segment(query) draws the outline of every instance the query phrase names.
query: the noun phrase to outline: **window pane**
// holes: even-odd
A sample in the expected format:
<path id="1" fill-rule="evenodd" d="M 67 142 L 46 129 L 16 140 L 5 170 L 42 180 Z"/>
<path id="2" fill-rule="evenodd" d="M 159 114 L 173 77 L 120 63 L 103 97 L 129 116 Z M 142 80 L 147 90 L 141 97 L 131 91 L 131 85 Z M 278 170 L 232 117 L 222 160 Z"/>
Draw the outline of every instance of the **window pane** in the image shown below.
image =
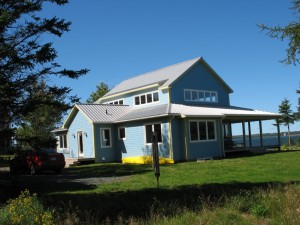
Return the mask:
<path id="1" fill-rule="evenodd" d="M 153 95 L 153 100 L 154 102 L 159 101 L 159 97 L 158 92 L 154 92 Z"/>
<path id="2" fill-rule="evenodd" d="M 198 92 L 196 91 L 192 91 L 192 99 L 193 101 L 197 101 L 198 97 Z"/>
<path id="3" fill-rule="evenodd" d="M 207 140 L 206 127 L 206 122 L 199 122 L 199 126 L 200 140 Z"/>
<path id="4" fill-rule="evenodd" d="M 63 135 L 64 148 L 67 148 L 67 136 L 65 135 Z"/>
<path id="5" fill-rule="evenodd" d="M 125 137 L 125 128 L 119 128 L 119 137 L 120 139 L 124 139 Z"/>
<path id="6" fill-rule="evenodd" d="M 103 146 L 110 146 L 110 133 L 109 129 L 104 129 L 102 130 L 103 134 Z"/>
<path id="7" fill-rule="evenodd" d="M 187 90 L 185 90 L 184 95 L 185 100 L 190 101 L 191 99 L 191 91 Z"/>
<path id="8" fill-rule="evenodd" d="M 214 122 L 207 122 L 208 135 L 208 139 L 212 140 L 215 139 L 215 129 Z"/>
<path id="9" fill-rule="evenodd" d="M 211 95 L 211 101 L 213 102 L 217 102 L 217 93 L 216 92 L 212 92 Z"/>
<path id="10" fill-rule="evenodd" d="M 135 99 L 135 105 L 140 105 L 140 101 L 139 96 L 136 96 Z"/>
<path id="11" fill-rule="evenodd" d="M 206 102 L 210 102 L 211 101 L 210 96 L 210 92 L 205 92 L 205 100 Z"/>
<path id="12" fill-rule="evenodd" d="M 152 94 L 147 94 L 147 103 L 151 103 L 152 101 Z"/>
<path id="13" fill-rule="evenodd" d="M 199 101 L 203 102 L 204 100 L 205 102 L 204 93 L 205 92 L 201 91 L 199 92 L 198 93 L 199 97 Z"/>
<path id="14" fill-rule="evenodd" d="M 161 128 L 161 124 L 154 124 L 154 131 L 157 135 L 157 140 L 158 142 L 162 142 Z"/>
<path id="15" fill-rule="evenodd" d="M 141 100 L 141 104 L 145 104 L 146 102 L 146 96 L 144 95 L 142 95 L 140 96 Z"/>
<path id="16" fill-rule="evenodd" d="M 151 143 L 152 139 L 152 125 L 147 125 L 145 126 L 146 132 L 146 143 Z"/>
<path id="17" fill-rule="evenodd" d="M 197 122 L 190 122 L 190 137 L 191 141 L 199 140 L 198 139 L 198 133 L 197 126 Z"/>
<path id="18" fill-rule="evenodd" d="M 122 99 L 121 101 L 120 99 L 119 104 L 119 105 L 123 105 L 124 104 Z"/>
<path id="19" fill-rule="evenodd" d="M 118 101 L 115 101 L 114 104 L 117 105 L 118 105 Z"/>

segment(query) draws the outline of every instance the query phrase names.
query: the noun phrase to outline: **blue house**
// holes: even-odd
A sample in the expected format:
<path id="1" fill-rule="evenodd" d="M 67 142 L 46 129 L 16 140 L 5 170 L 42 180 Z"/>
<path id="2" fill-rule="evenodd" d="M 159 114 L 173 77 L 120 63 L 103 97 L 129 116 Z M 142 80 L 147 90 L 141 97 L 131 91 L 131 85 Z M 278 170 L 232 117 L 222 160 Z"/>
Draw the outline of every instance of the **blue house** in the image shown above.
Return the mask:
<path id="1" fill-rule="evenodd" d="M 260 126 L 260 148 L 271 147 L 264 145 L 262 137 L 262 120 L 278 119 L 281 115 L 273 113 L 231 106 L 229 96 L 233 91 L 225 82 L 209 65 L 203 58 L 196 58 L 163 68 L 131 78 L 122 82 L 93 104 L 76 104 L 72 109 L 62 127 L 55 131 L 59 139 L 58 151 L 64 153 L 66 158 L 85 159 L 93 159 L 97 162 L 109 162 L 142 163 L 148 162 L 152 152 L 151 136 L 153 131 L 157 133 L 160 159 L 162 162 L 169 163 L 180 161 L 225 157 L 227 152 L 237 150 L 252 148 L 251 122 L 258 121 Z M 241 123 L 243 128 L 243 143 L 238 145 L 232 140 L 232 131 L 231 126 L 235 123 Z M 246 135 L 245 127 L 248 122 L 248 135 Z M 280 147 L 280 137 L 278 145 L 273 147 Z"/>

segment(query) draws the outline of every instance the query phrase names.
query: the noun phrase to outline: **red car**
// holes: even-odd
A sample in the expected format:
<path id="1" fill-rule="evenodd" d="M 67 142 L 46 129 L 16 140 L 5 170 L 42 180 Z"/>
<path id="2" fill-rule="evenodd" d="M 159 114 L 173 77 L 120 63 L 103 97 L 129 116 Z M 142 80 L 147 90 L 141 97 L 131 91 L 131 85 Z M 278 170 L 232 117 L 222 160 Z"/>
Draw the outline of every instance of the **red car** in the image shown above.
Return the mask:
<path id="1" fill-rule="evenodd" d="M 53 149 L 41 148 L 42 149 L 34 150 L 24 150 L 19 152 L 15 158 L 10 161 L 10 171 L 11 173 L 15 173 L 20 170 L 27 170 L 33 175 L 41 171 L 49 170 L 53 170 L 56 174 L 59 174 L 65 166 L 65 158 L 63 154 L 62 153 L 58 153 L 54 150 Z"/>

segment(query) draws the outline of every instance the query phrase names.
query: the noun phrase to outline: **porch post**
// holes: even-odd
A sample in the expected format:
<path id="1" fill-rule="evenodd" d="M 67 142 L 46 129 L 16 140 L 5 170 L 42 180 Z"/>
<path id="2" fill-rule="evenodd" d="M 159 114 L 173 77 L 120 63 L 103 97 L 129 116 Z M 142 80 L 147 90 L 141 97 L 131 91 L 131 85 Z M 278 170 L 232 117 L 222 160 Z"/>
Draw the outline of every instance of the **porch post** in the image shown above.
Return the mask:
<path id="1" fill-rule="evenodd" d="M 262 128 L 262 122 L 263 121 L 259 120 L 259 124 L 260 136 L 260 147 L 263 147 L 263 141 Z"/>
<path id="2" fill-rule="evenodd" d="M 252 146 L 252 142 L 251 129 L 251 124 L 249 120 L 248 122 L 248 129 L 249 137 L 249 141 L 250 149 Z"/>
<path id="3" fill-rule="evenodd" d="M 281 137 L 280 130 L 280 126 L 279 119 L 276 119 L 277 127 L 278 141 L 278 146 L 279 144 L 278 151 L 282 150 L 281 149 L 281 140 L 280 135 Z"/>
<path id="4" fill-rule="evenodd" d="M 242 125 L 243 139 L 243 147 L 245 150 L 246 146 L 246 142 L 245 129 L 245 123 L 243 119 L 242 121 Z"/>

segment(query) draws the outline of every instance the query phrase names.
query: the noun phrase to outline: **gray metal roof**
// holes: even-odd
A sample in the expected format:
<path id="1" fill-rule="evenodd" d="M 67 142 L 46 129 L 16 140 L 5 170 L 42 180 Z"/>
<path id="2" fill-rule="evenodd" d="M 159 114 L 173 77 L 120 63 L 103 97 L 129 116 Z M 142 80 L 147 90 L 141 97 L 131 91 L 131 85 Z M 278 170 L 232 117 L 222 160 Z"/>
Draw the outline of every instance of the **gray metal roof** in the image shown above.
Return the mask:
<path id="1" fill-rule="evenodd" d="M 122 122 L 138 120 L 148 118 L 154 118 L 158 117 L 167 116 L 169 115 L 169 105 L 171 104 L 162 104 L 164 105 L 160 105 L 142 108 L 134 108 L 129 112 L 116 120 L 116 122 Z"/>
<path id="2" fill-rule="evenodd" d="M 122 82 L 115 87 L 106 94 L 104 98 L 117 94 L 149 86 L 155 84 L 159 84 L 160 88 L 168 87 L 176 80 L 188 70 L 197 62 L 202 62 L 206 64 L 213 73 L 224 85 L 232 93 L 232 89 L 226 84 L 222 78 L 218 76 L 216 72 L 207 64 L 203 58 L 197 57 L 197 58 L 186 61 L 176 64 L 169 66 L 153 71 L 128 79 Z M 101 101 L 100 98 L 96 103 Z"/>
<path id="3" fill-rule="evenodd" d="M 118 123 L 131 121 L 135 121 L 145 119 L 162 117 L 167 116 L 173 116 L 207 118 L 207 117 L 216 118 L 226 118 L 231 119 L 235 118 L 256 119 L 274 119 L 280 117 L 280 114 L 250 109 L 228 106 L 230 107 L 220 107 L 198 106 L 192 106 L 177 104 L 166 104 L 147 107 L 136 107 L 124 105 L 96 104 L 79 104 L 74 106 L 67 119 L 63 127 L 66 128 L 70 122 L 71 115 L 75 115 L 76 111 L 79 110 L 84 114 L 91 123 Z"/>
<path id="4" fill-rule="evenodd" d="M 132 110 L 131 107 L 125 105 L 121 105 L 101 104 L 79 104 L 74 106 L 76 108 L 83 112 L 84 115 L 93 123 L 113 123 L 120 117 L 125 114 L 126 114 Z"/>

